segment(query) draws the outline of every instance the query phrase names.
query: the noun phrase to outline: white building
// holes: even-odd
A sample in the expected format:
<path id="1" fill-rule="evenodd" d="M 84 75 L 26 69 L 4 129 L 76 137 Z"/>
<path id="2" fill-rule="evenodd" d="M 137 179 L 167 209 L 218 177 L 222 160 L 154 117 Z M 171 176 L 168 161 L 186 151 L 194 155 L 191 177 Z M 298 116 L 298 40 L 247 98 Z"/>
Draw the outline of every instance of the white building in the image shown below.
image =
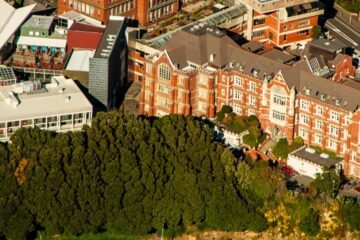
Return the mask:
<path id="1" fill-rule="evenodd" d="M 0 87 L 0 141 L 8 141 L 12 134 L 21 127 L 38 127 L 42 129 L 59 132 L 81 130 L 84 124 L 90 125 L 92 117 L 93 107 L 72 79 L 66 79 L 62 76 L 57 76 L 52 78 L 51 83 L 43 85 L 40 81 L 33 81 L 23 82 L 7 86 Z"/>
<path id="2" fill-rule="evenodd" d="M 322 153 L 317 153 L 313 148 L 304 146 L 294 151 L 288 155 L 287 165 L 291 166 L 295 170 L 301 174 L 315 179 L 317 174 L 322 174 L 325 168 L 326 169 L 334 168 L 338 169 L 342 169 L 343 159 L 339 158 L 331 158 L 328 154 Z"/>

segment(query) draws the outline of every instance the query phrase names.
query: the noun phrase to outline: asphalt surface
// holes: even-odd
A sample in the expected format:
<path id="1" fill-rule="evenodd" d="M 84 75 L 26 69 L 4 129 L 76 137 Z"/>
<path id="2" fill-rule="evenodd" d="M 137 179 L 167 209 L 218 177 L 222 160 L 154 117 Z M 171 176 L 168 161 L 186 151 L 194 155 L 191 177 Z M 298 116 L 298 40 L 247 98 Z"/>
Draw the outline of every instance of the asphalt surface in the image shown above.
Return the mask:
<path id="1" fill-rule="evenodd" d="M 325 27 L 330 31 L 333 36 L 341 41 L 350 47 L 355 49 L 360 50 L 360 29 L 356 30 L 354 29 L 338 18 L 334 17 L 336 18 L 330 19 L 328 19 L 325 24 Z"/>

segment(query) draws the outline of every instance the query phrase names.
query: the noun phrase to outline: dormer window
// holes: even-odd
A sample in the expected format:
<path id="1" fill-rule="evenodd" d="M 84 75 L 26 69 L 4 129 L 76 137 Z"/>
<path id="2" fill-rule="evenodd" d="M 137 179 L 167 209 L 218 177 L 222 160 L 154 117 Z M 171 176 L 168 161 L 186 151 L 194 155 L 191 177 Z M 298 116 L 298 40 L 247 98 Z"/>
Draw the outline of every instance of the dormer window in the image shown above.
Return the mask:
<path id="1" fill-rule="evenodd" d="M 321 94 L 320 98 L 323 102 L 324 100 L 325 102 L 326 96 L 325 94 Z"/>

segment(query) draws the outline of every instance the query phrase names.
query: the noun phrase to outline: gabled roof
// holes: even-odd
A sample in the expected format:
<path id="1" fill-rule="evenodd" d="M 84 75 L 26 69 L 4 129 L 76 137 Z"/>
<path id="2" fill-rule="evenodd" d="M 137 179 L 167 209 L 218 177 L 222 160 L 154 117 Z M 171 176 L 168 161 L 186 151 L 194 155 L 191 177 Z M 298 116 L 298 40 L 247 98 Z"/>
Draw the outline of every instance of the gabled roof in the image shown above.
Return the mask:
<path id="1" fill-rule="evenodd" d="M 36 4 L 34 4 L 24 7 L 17 9 L 16 9 L 11 6 L 6 2 L 4 0 L 0 0 L 0 7 L 1 11 L 0 18 L 0 50 L 12 35 L 17 31 L 20 26 L 27 18 L 30 14 L 33 9 L 35 8 Z"/>

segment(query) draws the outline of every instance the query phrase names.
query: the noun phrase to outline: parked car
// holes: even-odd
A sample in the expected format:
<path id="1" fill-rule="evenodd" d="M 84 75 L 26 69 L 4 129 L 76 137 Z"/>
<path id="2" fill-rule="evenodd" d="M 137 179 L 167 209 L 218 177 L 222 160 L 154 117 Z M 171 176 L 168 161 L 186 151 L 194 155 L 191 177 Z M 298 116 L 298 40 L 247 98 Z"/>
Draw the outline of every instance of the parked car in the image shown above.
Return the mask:
<path id="1" fill-rule="evenodd" d="M 285 173 L 285 174 L 292 175 L 296 175 L 299 173 L 290 167 L 291 166 L 286 165 L 282 167 L 281 166 L 281 171 Z"/>

